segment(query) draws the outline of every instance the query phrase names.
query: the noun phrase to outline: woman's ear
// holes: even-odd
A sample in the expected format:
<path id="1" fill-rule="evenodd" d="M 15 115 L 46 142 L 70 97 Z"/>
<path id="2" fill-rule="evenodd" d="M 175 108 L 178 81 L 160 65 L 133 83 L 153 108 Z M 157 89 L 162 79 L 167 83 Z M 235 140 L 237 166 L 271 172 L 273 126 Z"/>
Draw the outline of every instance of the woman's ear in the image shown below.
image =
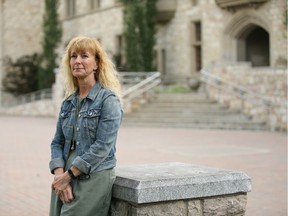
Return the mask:
<path id="1" fill-rule="evenodd" d="M 96 72 L 98 68 L 98 63 L 96 59 L 95 67 L 94 65 L 93 71 Z"/>

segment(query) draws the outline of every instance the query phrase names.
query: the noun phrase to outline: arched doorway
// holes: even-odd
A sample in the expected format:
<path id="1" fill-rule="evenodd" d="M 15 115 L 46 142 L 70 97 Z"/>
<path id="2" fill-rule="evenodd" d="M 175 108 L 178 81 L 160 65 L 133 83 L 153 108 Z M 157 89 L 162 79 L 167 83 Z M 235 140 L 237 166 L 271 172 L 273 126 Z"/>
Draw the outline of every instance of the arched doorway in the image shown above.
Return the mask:
<path id="1" fill-rule="evenodd" d="M 244 61 L 251 62 L 252 67 L 263 66 L 269 66 L 270 64 L 270 50 L 269 35 L 267 31 L 260 27 L 255 25 L 251 25 L 250 27 L 245 30 L 237 39 L 237 61 Z"/>
<path id="2" fill-rule="evenodd" d="M 235 16 L 229 23 L 226 27 L 224 33 L 223 37 L 224 53 L 224 60 L 228 62 L 250 62 L 253 67 L 264 66 L 270 66 L 270 46 L 269 25 L 265 21 L 259 14 L 248 11 L 244 12 L 244 11 Z"/>

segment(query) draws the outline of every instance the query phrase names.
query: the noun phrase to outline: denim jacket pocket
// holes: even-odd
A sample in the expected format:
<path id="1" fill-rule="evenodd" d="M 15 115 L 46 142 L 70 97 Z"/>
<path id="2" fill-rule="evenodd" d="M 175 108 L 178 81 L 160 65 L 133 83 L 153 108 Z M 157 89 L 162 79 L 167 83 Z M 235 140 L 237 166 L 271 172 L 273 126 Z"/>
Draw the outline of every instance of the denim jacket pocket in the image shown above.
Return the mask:
<path id="1" fill-rule="evenodd" d="M 100 113 L 101 115 L 100 109 L 91 109 L 87 111 L 83 114 L 84 127 L 88 129 L 88 131 L 89 135 L 92 140 L 92 143 L 95 139 L 96 131 L 98 124 Z"/>

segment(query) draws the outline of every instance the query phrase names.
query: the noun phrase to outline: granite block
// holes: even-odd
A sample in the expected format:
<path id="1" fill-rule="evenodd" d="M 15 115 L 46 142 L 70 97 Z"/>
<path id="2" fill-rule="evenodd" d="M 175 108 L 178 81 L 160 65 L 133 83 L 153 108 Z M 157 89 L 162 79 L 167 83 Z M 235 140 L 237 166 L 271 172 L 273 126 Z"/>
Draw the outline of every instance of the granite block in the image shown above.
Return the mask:
<path id="1" fill-rule="evenodd" d="M 123 167 L 118 167 L 116 170 L 116 179 L 113 190 L 113 197 L 126 201 L 139 204 L 146 203 L 175 200 L 201 198 L 216 196 L 221 196 L 226 194 L 245 193 L 251 191 L 251 178 L 243 172 L 215 168 L 183 163 L 164 163 L 162 164 L 153 164 L 135 165 Z"/>

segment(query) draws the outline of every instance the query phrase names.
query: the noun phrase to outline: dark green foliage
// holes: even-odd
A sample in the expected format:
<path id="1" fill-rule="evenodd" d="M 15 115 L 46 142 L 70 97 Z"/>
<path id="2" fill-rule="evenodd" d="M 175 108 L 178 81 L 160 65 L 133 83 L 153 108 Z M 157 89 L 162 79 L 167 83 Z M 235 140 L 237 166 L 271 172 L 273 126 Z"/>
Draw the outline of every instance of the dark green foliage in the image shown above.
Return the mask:
<path id="1" fill-rule="evenodd" d="M 4 64 L 6 75 L 3 79 L 2 82 L 4 90 L 15 95 L 18 95 L 30 92 L 37 90 L 37 84 L 38 62 L 38 54 L 34 54 L 30 56 L 29 55 L 21 57 L 17 61 L 13 62 L 11 59 L 7 57 L 4 61 Z"/>
<path id="2" fill-rule="evenodd" d="M 125 7 L 124 12 L 124 35 L 126 47 L 125 48 L 127 62 L 127 66 L 128 70 L 133 71 L 153 71 L 153 49 L 155 42 L 155 26 L 156 4 L 156 0 L 121 0 Z"/>
<path id="3" fill-rule="evenodd" d="M 59 21 L 57 10 L 58 4 L 58 0 L 45 0 L 45 13 L 43 19 L 43 33 L 44 37 L 42 42 L 43 52 L 41 56 L 41 62 L 39 70 L 38 79 L 38 89 L 50 88 L 55 80 L 54 69 L 57 68 L 57 61 L 56 63 L 57 56 L 56 49 L 58 44 L 61 40 L 62 34 L 62 30 L 61 25 Z"/>

